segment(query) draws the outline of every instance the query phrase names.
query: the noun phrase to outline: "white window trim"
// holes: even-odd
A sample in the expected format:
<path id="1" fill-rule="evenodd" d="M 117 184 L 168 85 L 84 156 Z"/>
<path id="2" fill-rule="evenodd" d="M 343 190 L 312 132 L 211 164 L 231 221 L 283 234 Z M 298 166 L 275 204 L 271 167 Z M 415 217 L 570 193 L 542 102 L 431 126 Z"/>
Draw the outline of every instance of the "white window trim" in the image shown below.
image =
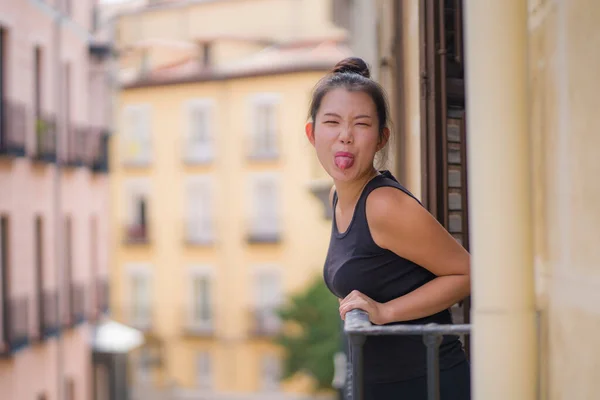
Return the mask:
<path id="1" fill-rule="evenodd" d="M 215 104 L 214 100 L 207 98 L 195 98 L 187 101 L 184 106 L 184 119 L 185 133 L 182 150 L 184 161 L 188 163 L 201 164 L 211 162 L 214 158 L 215 124 L 215 118 L 214 114 L 215 108 Z M 208 142 L 198 148 L 194 148 L 191 143 L 192 131 L 192 111 L 200 110 L 206 114 L 208 133 Z"/>
<path id="2" fill-rule="evenodd" d="M 152 315 L 153 301 L 152 297 L 153 287 L 153 271 L 150 263 L 127 263 L 125 267 L 127 275 L 126 279 L 127 285 L 125 285 L 126 292 L 126 297 L 128 300 L 129 309 L 127 311 L 127 319 L 135 326 L 144 328 L 149 327 L 152 322 Z M 132 315 L 132 308 L 134 305 L 135 300 L 133 297 L 133 291 L 131 285 L 133 277 L 143 277 L 149 281 L 149 291 L 150 293 L 148 301 L 149 313 L 148 320 L 138 319 Z"/>
<path id="3" fill-rule="evenodd" d="M 249 200 L 248 204 L 249 226 L 249 231 L 251 235 L 281 235 L 282 229 L 282 189 L 281 185 L 282 181 L 279 174 L 275 172 L 260 172 L 249 175 Z M 257 186 L 262 182 L 269 182 L 275 185 L 274 214 L 271 221 L 266 222 L 261 220 L 261 212 L 257 197 Z"/>
<path id="4" fill-rule="evenodd" d="M 215 293 L 214 284 L 215 286 L 214 269 L 211 265 L 190 265 L 188 268 L 188 283 L 187 287 L 188 293 L 188 301 L 189 307 L 186 307 L 188 311 L 186 317 L 187 327 L 195 331 L 208 332 L 212 331 L 214 328 L 214 311 L 215 303 L 214 299 Z M 209 320 L 199 321 L 195 319 L 194 310 L 196 303 L 194 297 L 194 284 L 196 278 L 205 278 L 209 280 L 210 294 L 210 316 Z"/>
<path id="5" fill-rule="evenodd" d="M 194 244 L 210 244 L 214 242 L 215 236 L 215 222 L 214 215 L 216 215 L 215 187 L 213 177 L 209 175 L 195 175 L 186 178 L 184 199 L 185 221 L 185 237 L 187 242 Z M 208 211 L 204 211 L 199 215 L 200 220 L 196 221 L 192 210 L 195 205 L 191 203 L 192 199 L 190 193 L 196 186 L 202 186 L 208 193 Z M 202 227 L 206 223 L 210 226 L 210 230 L 206 230 L 202 229 L 196 233 L 192 224 L 200 223 Z"/>
<path id="6" fill-rule="evenodd" d="M 280 147 L 280 129 L 279 106 L 281 102 L 281 95 L 277 93 L 267 92 L 257 93 L 251 96 L 249 102 L 249 115 L 250 113 L 249 124 L 250 128 L 249 133 L 249 157 L 255 159 L 273 159 L 279 157 Z M 272 106 L 274 109 L 274 145 L 273 149 L 266 150 L 257 148 L 257 139 L 260 132 L 257 132 L 257 116 L 256 111 L 258 107 L 263 105 Z"/>
<path id="7" fill-rule="evenodd" d="M 122 123 L 121 157 L 123 164 L 135 166 L 146 166 L 152 163 L 153 157 L 153 145 L 152 114 L 153 110 L 151 104 L 147 103 L 137 103 L 123 106 Z M 128 114 L 132 112 L 138 112 L 147 113 L 146 115 L 148 127 L 147 138 L 148 150 L 146 155 L 142 153 L 136 157 L 132 155 L 128 154 L 127 146 L 133 145 L 134 141 L 135 133 L 132 128 L 128 123 Z"/>

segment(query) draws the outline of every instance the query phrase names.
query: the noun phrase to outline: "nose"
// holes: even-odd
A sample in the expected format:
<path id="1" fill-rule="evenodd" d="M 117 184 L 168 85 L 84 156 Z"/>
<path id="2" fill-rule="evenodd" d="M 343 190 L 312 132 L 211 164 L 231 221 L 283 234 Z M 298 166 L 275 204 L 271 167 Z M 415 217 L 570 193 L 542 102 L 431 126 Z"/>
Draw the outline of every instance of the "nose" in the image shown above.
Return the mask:
<path id="1" fill-rule="evenodd" d="M 346 144 L 351 144 L 353 141 L 353 135 L 350 128 L 342 128 L 339 135 L 339 139 L 341 143 Z"/>

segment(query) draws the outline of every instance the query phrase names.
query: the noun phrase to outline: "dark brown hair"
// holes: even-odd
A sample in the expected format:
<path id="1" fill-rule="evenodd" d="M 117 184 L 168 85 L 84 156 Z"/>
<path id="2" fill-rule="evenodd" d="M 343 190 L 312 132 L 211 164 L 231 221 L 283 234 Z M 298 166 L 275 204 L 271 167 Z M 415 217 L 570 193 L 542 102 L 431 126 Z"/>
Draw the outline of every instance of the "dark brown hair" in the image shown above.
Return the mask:
<path id="1" fill-rule="evenodd" d="M 369 68 L 365 61 L 357 57 L 348 57 L 338 62 L 328 74 L 318 82 L 313 92 L 313 95 L 309 110 L 309 116 L 314 123 L 322 101 L 325 95 L 330 91 L 337 88 L 344 88 L 349 91 L 360 91 L 369 94 L 375 104 L 378 120 L 380 138 L 382 137 L 384 128 L 388 126 L 388 118 L 389 112 L 387 99 L 383 88 L 376 82 L 370 78 L 370 73 Z"/>

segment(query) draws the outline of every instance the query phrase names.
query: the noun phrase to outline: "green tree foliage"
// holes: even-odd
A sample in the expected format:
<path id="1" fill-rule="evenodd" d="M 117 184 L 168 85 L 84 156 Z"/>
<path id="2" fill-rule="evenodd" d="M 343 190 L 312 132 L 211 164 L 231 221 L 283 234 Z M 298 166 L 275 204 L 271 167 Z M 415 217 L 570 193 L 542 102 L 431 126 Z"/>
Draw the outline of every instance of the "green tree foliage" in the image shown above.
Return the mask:
<path id="1" fill-rule="evenodd" d="M 292 296 L 288 303 L 281 309 L 279 314 L 283 321 L 285 329 L 281 335 L 277 338 L 277 342 L 284 348 L 286 355 L 285 359 L 284 378 L 292 377 L 297 373 L 306 373 L 315 379 L 317 390 L 330 389 L 334 371 L 333 360 L 334 354 L 341 350 L 341 323 L 338 310 L 339 304 L 336 298 L 328 291 L 321 278 L 318 278 L 302 292 Z"/>

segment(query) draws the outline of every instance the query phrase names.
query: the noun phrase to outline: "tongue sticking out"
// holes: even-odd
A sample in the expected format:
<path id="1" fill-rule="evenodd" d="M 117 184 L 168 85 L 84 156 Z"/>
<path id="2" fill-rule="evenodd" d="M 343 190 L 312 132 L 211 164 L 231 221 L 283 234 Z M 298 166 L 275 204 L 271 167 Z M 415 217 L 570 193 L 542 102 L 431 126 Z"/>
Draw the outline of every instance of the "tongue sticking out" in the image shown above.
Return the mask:
<path id="1" fill-rule="evenodd" d="M 349 168 L 353 165 L 354 161 L 355 160 L 351 157 L 343 156 L 339 156 L 335 158 L 335 163 L 338 168 L 342 170 L 348 169 Z"/>

